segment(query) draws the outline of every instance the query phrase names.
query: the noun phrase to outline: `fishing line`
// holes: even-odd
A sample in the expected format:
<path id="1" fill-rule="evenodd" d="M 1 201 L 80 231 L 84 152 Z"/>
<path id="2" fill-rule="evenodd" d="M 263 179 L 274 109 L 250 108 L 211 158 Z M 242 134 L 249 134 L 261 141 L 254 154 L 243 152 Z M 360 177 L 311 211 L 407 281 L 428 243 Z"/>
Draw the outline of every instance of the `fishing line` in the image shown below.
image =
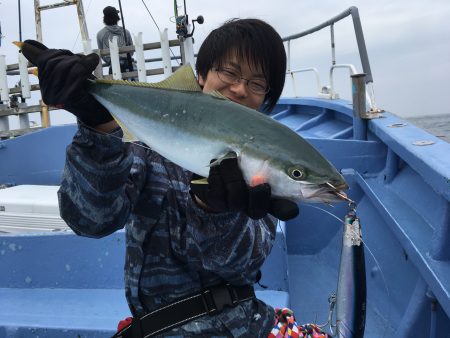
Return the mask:
<path id="1" fill-rule="evenodd" d="M 367 248 L 370 254 L 374 260 L 376 264 L 376 265 L 379 269 L 386 292 L 387 297 L 388 299 L 390 298 L 390 294 L 386 279 L 384 274 L 378 261 L 375 257 L 375 256 L 370 249 L 362 237 L 354 230 L 349 230 L 351 231 L 353 236 L 357 236 L 363 243 L 365 247 L 366 248 Z M 386 318 L 390 319 L 391 313 L 391 311 L 389 306 Z M 384 338 L 386 336 L 387 332 L 387 324 L 386 326 L 382 337 Z"/>
<path id="2" fill-rule="evenodd" d="M 72 48 L 71 49 L 72 53 L 74 49 L 79 37 L 80 33 L 80 32 L 79 30 L 76 38 L 76 39 Z M 90 0 L 86 11 L 86 15 L 89 11 L 89 10 L 92 0 Z"/>
<path id="3" fill-rule="evenodd" d="M 153 16 L 144 1 L 145 0 L 141 0 L 148 13 L 156 26 L 159 32 L 161 31 Z M 180 64 L 173 51 L 169 46 L 169 49 L 171 53 L 178 65 Z"/>
<path id="4" fill-rule="evenodd" d="M 344 221 L 335 215 L 328 211 L 322 208 L 309 204 L 303 204 L 303 206 L 305 206 L 317 209 L 322 211 L 328 214 L 333 217 L 337 220 L 343 224 L 344 224 Z"/>
<path id="5" fill-rule="evenodd" d="M 154 23 L 160 32 L 160 29 L 153 16 L 145 3 L 144 0 L 141 0 L 147 11 Z"/>
<path id="6" fill-rule="evenodd" d="M 99 133 L 103 135 L 118 139 L 125 143 L 130 143 L 148 150 L 152 150 L 153 149 L 141 143 L 137 143 L 140 141 L 135 141 L 125 142 L 123 139 L 123 137 L 121 137 L 111 134 L 107 132 L 100 131 L 92 127 L 87 125 L 81 121 L 79 120 L 78 119 L 79 124 L 88 129 L 97 133 Z"/>
<path id="7" fill-rule="evenodd" d="M 282 236 L 284 240 L 283 242 L 284 244 L 282 247 L 281 244 L 277 244 L 279 245 L 277 246 L 285 252 L 287 252 L 287 246 L 286 242 L 287 240 L 282 227 L 281 226 L 281 221 L 278 221 L 277 223 L 277 227 L 280 229 Z"/>
<path id="8" fill-rule="evenodd" d="M 351 229 L 352 234 L 356 237 L 360 238 L 364 245 L 367 249 L 370 255 L 373 259 L 381 274 L 382 279 L 384 287 L 386 291 L 387 298 L 389 299 L 390 297 L 390 293 L 385 276 L 378 261 L 370 248 L 365 241 L 355 230 Z M 305 206 L 317 209 L 322 211 L 328 214 L 336 219 L 341 223 L 344 224 L 344 221 L 335 215 L 328 211 L 322 208 L 309 204 L 302 204 Z M 388 306 L 388 312 L 386 317 L 390 319 L 391 313 L 390 309 Z M 384 332 L 382 337 L 385 337 L 387 333 L 387 324 Z"/>

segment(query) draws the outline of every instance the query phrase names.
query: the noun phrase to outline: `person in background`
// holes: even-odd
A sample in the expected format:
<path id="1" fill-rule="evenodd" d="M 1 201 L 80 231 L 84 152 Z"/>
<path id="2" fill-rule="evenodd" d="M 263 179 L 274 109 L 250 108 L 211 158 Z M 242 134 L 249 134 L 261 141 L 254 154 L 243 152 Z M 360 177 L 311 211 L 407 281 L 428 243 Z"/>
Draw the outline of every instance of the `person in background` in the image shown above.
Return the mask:
<path id="1" fill-rule="evenodd" d="M 120 13 L 116 8 L 111 6 L 107 6 L 102 10 L 104 15 L 103 20 L 105 27 L 100 30 L 97 34 L 97 45 L 99 49 L 109 49 L 109 45 L 115 35 L 118 39 L 118 48 L 123 47 L 129 45 L 133 45 L 133 41 L 130 32 L 125 28 L 126 37 L 124 33 L 124 28 L 117 24 L 120 19 L 118 12 Z M 129 62 L 127 54 L 119 54 L 119 60 L 122 73 L 123 72 L 132 71 L 134 68 L 134 62 L 132 59 L 132 69 L 130 70 L 129 66 Z M 106 64 L 106 65 L 110 66 L 109 73 L 112 74 L 111 61 L 110 56 L 106 55 L 101 57 Z M 130 54 L 130 60 L 132 55 Z"/>

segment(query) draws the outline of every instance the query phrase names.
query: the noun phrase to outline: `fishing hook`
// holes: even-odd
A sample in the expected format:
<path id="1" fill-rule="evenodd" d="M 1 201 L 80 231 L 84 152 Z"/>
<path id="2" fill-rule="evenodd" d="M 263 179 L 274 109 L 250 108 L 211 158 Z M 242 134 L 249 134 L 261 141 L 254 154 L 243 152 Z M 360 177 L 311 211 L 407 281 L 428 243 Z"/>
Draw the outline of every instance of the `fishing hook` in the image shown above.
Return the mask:
<path id="1" fill-rule="evenodd" d="M 337 294 L 333 293 L 328 297 L 329 308 L 327 320 L 324 324 L 315 324 L 321 329 L 329 325 L 330 331 L 332 336 L 334 336 L 333 329 L 333 328 L 337 326 L 332 324 L 332 319 L 336 302 L 336 295 Z"/>
<path id="2" fill-rule="evenodd" d="M 342 199 L 350 203 L 348 204 L 350 205 L 356 205 L 354 201 L 352 200 L 346 195 L 342 193 L 333 185 L 329 182 L 326 182 L 325 184 L 330 187 L 334 190 L 333 193 Z"/>

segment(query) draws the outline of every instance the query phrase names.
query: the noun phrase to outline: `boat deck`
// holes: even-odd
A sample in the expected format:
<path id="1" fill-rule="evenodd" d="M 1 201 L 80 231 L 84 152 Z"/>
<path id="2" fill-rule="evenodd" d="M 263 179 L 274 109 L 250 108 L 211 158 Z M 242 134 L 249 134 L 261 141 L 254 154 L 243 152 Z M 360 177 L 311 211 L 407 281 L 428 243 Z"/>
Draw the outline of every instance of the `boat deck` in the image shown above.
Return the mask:
<path id="1" fill-rule="evenodd" d="M 80 237 L 72 233 L 59 233 L 6 235 L 0 238 L 0 250 L 1 254 L 0 269 L 10 273 L 0 275 L 0 337 L 45 337 L 49 338 L 72 337 L 108 337 L 112 336 L 119 321 L 131 315 L 126 301 L 123 280 L 123 267 L 125 254 L 124 231 L 120 231 L 100 240 Z M 268 289 L 257 288 L 256 293 L 258 297 L 274 307 L 290 307 L 290 302 L 287 287 L 288 283 L 286 257 L 282 252 L 286 247 L 280 228 L 273 253 L 267 261 L 262 272 L 264 277 L 261 282 L 268 285 Z M 271 271 L 277 271 L 277 275 L 272 275 Z"/>

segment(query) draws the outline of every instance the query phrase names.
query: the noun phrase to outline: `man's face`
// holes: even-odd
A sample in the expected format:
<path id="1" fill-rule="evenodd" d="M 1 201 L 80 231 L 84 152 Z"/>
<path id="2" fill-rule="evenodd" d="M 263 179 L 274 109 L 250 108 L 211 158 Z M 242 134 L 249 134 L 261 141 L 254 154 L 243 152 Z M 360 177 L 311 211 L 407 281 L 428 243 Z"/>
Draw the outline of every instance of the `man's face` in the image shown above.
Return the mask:
<path id="1" fill-rule="evenodd" d="M 214 90 L 218 91 L 232 101 L 256 110 L 259 109 L 264 101 L 265 93 L 256 93 L 249 88 L 248 80 L 253 80 L 255 85 L 266 84 L 265 79 L 260 67 L 250 67 L 247 61 L 238 61 L 236 57 L 232 57 L 228 62 L 225 62 L 219 70 L 214 69 L 214 68 L 207 73 L 206 79 L 199 75 L 199 83 L 203 88 L 203 92 L 207 93 Z M 243 78 L 240 81 L 230 84 L 224 81 L 224 72 L 220 72 L 220 70 L 224 70 L 229 74 L 233 74 Z"/>

